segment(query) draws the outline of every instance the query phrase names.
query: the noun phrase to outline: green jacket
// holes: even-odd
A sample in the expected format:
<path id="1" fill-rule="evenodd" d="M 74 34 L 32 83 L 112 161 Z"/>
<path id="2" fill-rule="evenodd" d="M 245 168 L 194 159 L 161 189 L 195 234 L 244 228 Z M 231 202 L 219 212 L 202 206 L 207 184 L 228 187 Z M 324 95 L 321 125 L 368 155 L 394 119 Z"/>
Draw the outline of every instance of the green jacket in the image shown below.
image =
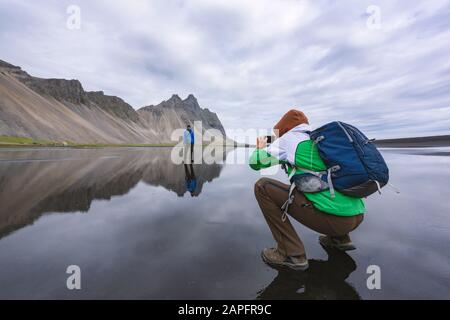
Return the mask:
<path id="1" fill-rule="evenodd" d="M 347 196 L 335 190 L 335 197 L 331 198 L 329 190 L 316 193 L 304 193 L 306 198 L 313 203 L 314 206 L 321 211 L 331 214 L 341 216 L 352 216 L 364 213 L 365 209 L 364 201 L 361 199 Z M 311 140 L 307 140 L 298 144 L 295 153 L 295 165 L 313 171 L 321 171 L 326 170 L 326 166 L 320 157 L 316 146 Z M 256 149 L 252 154 L 250 158 L 250 167 L 255 170 L 258 170 L 287 162 L 281 161 L 271 155 L 265 149 Z M 288 174 L 291 172 L 292 168 L 288 166 Z M 296 171 L 301 172 L 301 170 Z"/>

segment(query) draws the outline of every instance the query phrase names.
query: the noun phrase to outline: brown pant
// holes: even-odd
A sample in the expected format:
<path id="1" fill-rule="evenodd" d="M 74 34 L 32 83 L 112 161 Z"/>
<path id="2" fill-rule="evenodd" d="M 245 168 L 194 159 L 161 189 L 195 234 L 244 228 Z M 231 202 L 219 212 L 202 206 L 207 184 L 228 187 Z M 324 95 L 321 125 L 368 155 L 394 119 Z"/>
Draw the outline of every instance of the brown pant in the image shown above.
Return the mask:
<path id="1" fill-rule="evenodd" d="M 255 183 L 255 195 L 263 214 L 278 245 L 278 250 L 283 254 L 287 256 L 297 256 L 305 254 L 305 248 L 288 218 L 282 222 L 282 214 L 281 205 L 287 200 L 290 186 L 274 179 L 266 178 L 262 178 Z M 323 234 L 339 238 L 342 241 L 350 241 L 348 233 L 356 228 L 363 221 L 363 214 L 347 217 L 338 216 L 325 213 L 315 208 L 309 200 L 300 191 L 294 190 L 294 202 L 289 207 L 288 214 L 304 225 L 313 230 Z"/>

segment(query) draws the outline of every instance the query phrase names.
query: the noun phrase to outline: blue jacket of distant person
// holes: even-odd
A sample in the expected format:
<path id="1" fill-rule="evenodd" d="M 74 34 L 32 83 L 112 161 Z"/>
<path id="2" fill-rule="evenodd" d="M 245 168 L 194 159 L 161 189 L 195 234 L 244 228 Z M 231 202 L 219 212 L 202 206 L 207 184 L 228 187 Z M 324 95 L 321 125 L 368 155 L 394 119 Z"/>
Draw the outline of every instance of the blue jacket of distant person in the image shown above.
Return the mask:
<path id="1" fill-rule="evenodd" d="M 183 140 L 184 143 L 187 144 L 194 144 L 195 140 L 194 131 L 191 129 L 186 129 L 184 133 Z"/>
<path id="2" fill-rule="evenodd" d="M 194 132 L 192 129 L 188 129 L 189 133 L 190 131 L 191 144 L 194 144 L 195 141 Z"/>
<path id="3" fill-rule="evenodd" d="M 197 180 L 195 179 L 191 179 L 186 182 L 186 187 L 189 192 L 192 193 L 194 192 L 197 186 Z"/>
<path id="4" fill-rule="evenodd" d="M 195 141 L 193 139 L 194 137 L 192 132 L 188 129 L 187 128 L 184 132 L 183 138 L 183 142 L 186 144 L 191 144 Z"/>

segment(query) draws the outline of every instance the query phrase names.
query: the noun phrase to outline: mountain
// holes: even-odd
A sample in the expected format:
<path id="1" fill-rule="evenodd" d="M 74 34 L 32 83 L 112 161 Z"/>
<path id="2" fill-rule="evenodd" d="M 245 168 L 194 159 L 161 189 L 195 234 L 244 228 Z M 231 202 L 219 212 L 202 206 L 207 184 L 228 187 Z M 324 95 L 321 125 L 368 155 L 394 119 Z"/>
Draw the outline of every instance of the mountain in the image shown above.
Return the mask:
<path id="1" fill-rule="evenodd" d="M 133 107 L 119 97 L 106 95 L 101 91 L 90 92 L 85 90 L 79 80 L 51 79 L 44 79 L 31 76 L 19 67 L 0 60 L 0 135 L 7 136 L 15 136 L 63 142 L 68 141 L 76 143 L 173 143 L 170 138 L 173 131 L 180 128 L 185 128 L 188 123 L 192 126 L 195 121 L 202 121 L 203 131 L 207 129 L 218 129 L 225 137 L 225 131 L 217 115 L 209 110 L 201 108 L 197 100 L 191 93 L 184 101 L 178 95 L 174 95 L 169 99 L 155 106 L 146 106 L 136 111 Z"/>
<path id="2" fill-rule="evenodd" d="M 145 127 L 151 127 L 164 136 L 170 136 L 174 128 L 184 128 L 191 119 L 202 121 L 202 125 L 205 129 L 209 129 L 213 128 L 219 130 L 225 137 L 225 131 L 217 115 L 207 109 L 202 109 L 200 108 L 196 98 L 191 94 L 184 101 L 177 95 L 173 95 L 170 99 L 155 106 L 147 106 L 140 109 L 137 112 Z"/>

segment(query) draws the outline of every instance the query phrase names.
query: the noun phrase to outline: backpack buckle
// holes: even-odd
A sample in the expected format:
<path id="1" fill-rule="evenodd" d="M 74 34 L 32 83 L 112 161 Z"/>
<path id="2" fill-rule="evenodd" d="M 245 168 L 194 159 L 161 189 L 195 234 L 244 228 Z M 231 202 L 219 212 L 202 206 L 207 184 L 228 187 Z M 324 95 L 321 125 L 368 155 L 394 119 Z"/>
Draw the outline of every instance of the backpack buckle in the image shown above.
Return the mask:
<path id="1" fill-rule="evenodd" d="M 322 135 L 322 136 L 317 137 L 314 141 L 316 144 L 320 142 L 326 138 Z"/>
<path id="2" fill-rule="evenodd" d="M 336 166 L 331 167 L 329 170 L 333 173 L 338 171 L 342 168 L 338 165 L 334 165 Z"/>

